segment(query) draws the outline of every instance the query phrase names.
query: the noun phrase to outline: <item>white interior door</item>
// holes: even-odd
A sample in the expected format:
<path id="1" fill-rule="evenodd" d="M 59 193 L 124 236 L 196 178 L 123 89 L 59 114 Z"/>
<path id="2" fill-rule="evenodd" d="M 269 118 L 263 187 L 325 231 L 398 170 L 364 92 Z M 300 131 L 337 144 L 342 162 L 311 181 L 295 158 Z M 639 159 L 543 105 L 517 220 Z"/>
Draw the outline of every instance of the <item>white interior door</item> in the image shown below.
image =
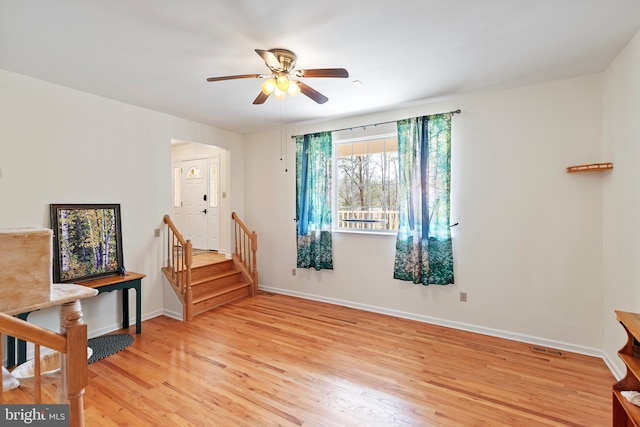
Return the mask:
<path id="1" fill-rule="evenodd" d="M 183 161 L 183 184 L 182 188 L 183 204 L 182 211 L 183 233 L 185 238 L 191 240 L 193 248 L 200 249 L 208 249 L 208 216 L 209 206 L 207 192 L 208 194 L 208 161 L 205 159 Z"/>

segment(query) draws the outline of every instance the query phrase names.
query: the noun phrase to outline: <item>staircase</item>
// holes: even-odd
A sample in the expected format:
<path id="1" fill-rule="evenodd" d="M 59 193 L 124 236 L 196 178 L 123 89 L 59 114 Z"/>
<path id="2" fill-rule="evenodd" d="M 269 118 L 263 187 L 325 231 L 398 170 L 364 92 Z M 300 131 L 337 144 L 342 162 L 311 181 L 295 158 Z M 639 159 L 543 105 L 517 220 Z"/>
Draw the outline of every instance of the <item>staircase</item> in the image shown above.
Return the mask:
<path id="1" fill-rule="evenodd" d="M 196 315 L 240 298 L 251 295 L 252 285 L 244 276 L 241 270 L 236 269 L 232 259 L 225 259 L 192 268 L 191 279 L 192 299 L 192 315 Z M 195 260 L 206 255 L 207 254 L 194 256 Z"/>
<path id="2" fill-rule="evenodd" d="M 250 233 L 234 212 L 232 217 L 236 226 L 235 239 L 235 252 L 230 260 L 217 253 L 208 251 L 194 255 L 191 242 L 184 239 L 169 216 L 165 215 L 163 221 L 167 226 L 167 264 L 161 269 L 183 305 L 183 321 L 189 321 L 196 315 L 238 299 L 256 294 L 258 277 L 256 266 L 257 237 L 254 231 Z"/>

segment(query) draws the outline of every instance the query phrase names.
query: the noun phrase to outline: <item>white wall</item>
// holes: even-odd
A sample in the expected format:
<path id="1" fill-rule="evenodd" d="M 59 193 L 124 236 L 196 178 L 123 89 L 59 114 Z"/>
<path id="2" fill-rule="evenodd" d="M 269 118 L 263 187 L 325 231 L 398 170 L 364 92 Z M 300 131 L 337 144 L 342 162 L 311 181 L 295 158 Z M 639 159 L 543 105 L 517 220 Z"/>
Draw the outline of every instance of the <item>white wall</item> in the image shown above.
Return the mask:
<path id="1" fill-rule="evenodd" d="M 0 228 L 15 227 L 49 227 L 48 207 L 49 203 L 120 203 L 121 209 L 125 268 L 148 275 L 143 281 L 142 302 L 143 320 L 163 313 L 165 292 L 168 299 L 175 298 L 160 272 L 164 249 L 163 238 L 154 238 L 154 229 L 161 228 L 163 215 L 171 210 L 171 186 L 170 140 L 175 139 L 188 140 L 222 147 L 230 151 L 232 169 L 231 208 L 243 212 L 243 143 L 240 135 L 40 81 L 24 76 L 0 70 L 0 206 Z M 120 308 L 120 294 L 108 293 L 83 302 L 84 317 L 91 337 L 119 328 Z M 29 321 L 57 330 L 57 311 L 52 309 L 31 314 Z M 135 315 L 134 297 L 132 292 L 130 314 Z"/>
<path id="2" fill-rule="evenodd" d="M 615 310 L 640 312 L 640 196 L 639 186 L 640 182 L 640 32 L 638 32 L 608 68 L 604 74 L 604 121 L 603 158 L 614 162 L 614 170 L 605 178 L 604 195 L 604 347 L 608 359 L 615 365 L 616 376 L 620 378 L 624 373 L 624 366 L 617 356 L 617 351 L 626 343 L 626 335 L 615 319 Z"/>
<path id="3" fill-rule="evenodd" d="M 453 117 L 452 190 L 452 222 L 460 222 L 453 230 L 456 284 L 451 286 L 424 286 L 392 280 L 395 239 L 391 237 L 334 234 L 334 271 L 297 270 L 297 276 L 291 276 L 296 264 L 295 225 L 295 145 L 288 136 L 284 142 L 276 131 L 248 135 L 245 142 L 245 191 L 246 223 L 259 234 L 258 264 L 261 288 L 328 301 L 591 354 L 601 354 L 603 336 L 602 275 L 602 174 L 566 174 L 565 166 L 601 161 L 602 127 L 602 76 L 598 74 L 499 92 L 471 95 L 380 114 L 304 126 L 289 126 L 290 133 L 297 134 L 362 125 L 462 108 L 462 113 Z M 280 161 L 280 145 L 286 143 L 288 162 Z M 459 291 L 468 292 L 468 303 L 459 302 Z"/>

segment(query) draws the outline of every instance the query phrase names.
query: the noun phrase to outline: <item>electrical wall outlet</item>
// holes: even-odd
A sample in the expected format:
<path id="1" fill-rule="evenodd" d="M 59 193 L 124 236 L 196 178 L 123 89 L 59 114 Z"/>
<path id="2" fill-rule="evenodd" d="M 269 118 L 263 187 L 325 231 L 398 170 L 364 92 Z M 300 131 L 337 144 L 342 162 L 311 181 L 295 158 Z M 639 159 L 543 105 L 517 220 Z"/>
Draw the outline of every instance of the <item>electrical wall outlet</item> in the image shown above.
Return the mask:
<path id="1" fill-rule="evenodd" d="M 294 269 L 292 269 L 292 276 L 296 276 L 297 271 L 294 267 Z"/>
<path id="2" fill-rule="evenodd" d="M 465 292 L 460 292 L 459 300 L 462 302 L 467 302 L 467 293 Z"/>
<path id="3" fill-rule="evenodd" d="M 154 229 L 154 237 L 160 237 L 160 229 Z"/>

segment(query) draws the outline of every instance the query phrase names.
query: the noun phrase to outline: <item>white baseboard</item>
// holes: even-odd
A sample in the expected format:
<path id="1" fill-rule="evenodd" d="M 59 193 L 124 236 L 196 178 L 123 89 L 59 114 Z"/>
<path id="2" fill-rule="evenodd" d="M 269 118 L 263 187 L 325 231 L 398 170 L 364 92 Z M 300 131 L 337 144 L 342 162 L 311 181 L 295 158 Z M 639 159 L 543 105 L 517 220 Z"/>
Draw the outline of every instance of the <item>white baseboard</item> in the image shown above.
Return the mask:
<path id="1" fill-rule="evenodd" d="M 168 317 L 172 318 L 176 320 L 183 321 L 183 314 L 182 312 L 178 312 L 171 310 L 164 309 L 162 312 L 162 314 Z"/>
<path id="2" fill-rule="evenodd" d="M 605 354 L 603 357 L 603 359 L 605 363 L 609 369 L 616 379 L 618 381 L 619 381 L 624 378 L 625 374 L 625 372 L 618 369 L 618 368 L 614 362 Z"/>
<path id="3" fill-rule="evenodd" d="M 122 323 L 118 322 L 106 326 L 99 329 L 93 330 L 88 333 L 88 338 L 92 338 L 103 335 L 122 329 Z M 142 317 L 142 321 L 148 320 L 155 317 L 159 316 L 163 314 L 163 310 L 157 310 L 152 312 L 144 314 Z M 136 317 L 129 317 L 129 326 L 135 326 L 136 322 Z"/>
<path id="4" fill-rule="evenodd" d="M 260 290 L 287 295 L 359 309 L 366 311 L 389 315 L 397 317 L 476 333 L 546 347 L 601 358 L 616 377 L 618 377 L 615 369 L 611 369 L 614 365 L 607 359 L 604 350 L 583 346 L 521 334 L 453 321 L 375 306 L 357 303 L 351 301 L 332 298 L 322 297 L 317 295 L 268 287 L 269 286 L 259 286 Z"/>

